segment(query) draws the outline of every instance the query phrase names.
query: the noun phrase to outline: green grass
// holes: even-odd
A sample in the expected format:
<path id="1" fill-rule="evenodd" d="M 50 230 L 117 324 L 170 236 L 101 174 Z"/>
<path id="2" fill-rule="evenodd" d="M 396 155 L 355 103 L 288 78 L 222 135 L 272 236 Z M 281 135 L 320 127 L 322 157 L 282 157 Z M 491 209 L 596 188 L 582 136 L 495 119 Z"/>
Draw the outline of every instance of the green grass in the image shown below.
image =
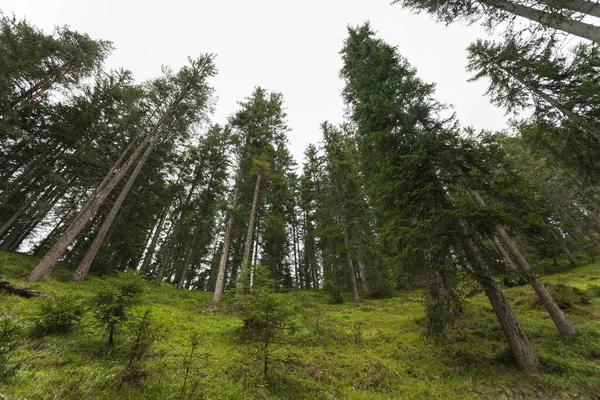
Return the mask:
<path id="1" fill-rule="evenodd" d="M 181 399 L 184 369 L 183 357 L 188 353 L 191 333 L 198 332 L 202 339 L 185 391 L 185 398 L 230 399 L 383 399 L 394 398 L 423 399 L 434 398 L 457 399 L 535 399 L 598 398 L 600 391 L 600 262 L 568 271 L 542 277 L 552 290 L 571 306 L 565 311 L 581 333 L 568 340 L 559 336 L 551 320 L 529 287 L 506 288 L 505 293 L 531 340 L 544 367 L 543 373 L 525 374 L 511 362 L 503 334 L 485 297 L 477 294 L 465 307 L 465 314 L 443 338 L 435 340 L 424 338 L 422 293 L 418 290 L 398 292 L 394 298 L 382 300 L 363 300 L 357 305 L 348 300 L 342 305 L 329 305 L 324 294 L 312 292 L 281 293 L 294 304 L 294 328 L 277 354 L 284 359 L 273 367 L 266 381 L 258 379 L 260 368 L 245 360 L 246 348 L 239 338 L 242 322 L 232 311 L 232 298 L 226 293 L 220 310 L 212 310 L 212 293 L 178 291 L 166 284 L 157 289 L 149 283 L 146 298 L 155 317 L 167 333 L 154 347 L 154 354 L 144 365 L 148 378 L 139 384 L 119 384 L 118 377 L 124 366 L 124 336 L 118 336 L 115 347 L 108 346 L 104 335 L 88 316 L 71 333 L 34 340 L 25 334 L 10 358 L 21 366 L 0 389 L 0 393 L 10 399 L 150 399 Z M 58 269 L 51 282 L 29 283 L 22 279 L 35 266 L 36 258 L 0 252 L 0 274 L 17 286 L 28 286 L 51 296 L 70 294 L 90 298 L 100 286 L 100 279 L 92 277 L 84 283 L 68 283 L 69 271 Z M 0 298 L 0 314 L 13 315 L 27 330 L 31 327 L 35 312 L 44 298 L 26 299 L 4 293 Z"/>

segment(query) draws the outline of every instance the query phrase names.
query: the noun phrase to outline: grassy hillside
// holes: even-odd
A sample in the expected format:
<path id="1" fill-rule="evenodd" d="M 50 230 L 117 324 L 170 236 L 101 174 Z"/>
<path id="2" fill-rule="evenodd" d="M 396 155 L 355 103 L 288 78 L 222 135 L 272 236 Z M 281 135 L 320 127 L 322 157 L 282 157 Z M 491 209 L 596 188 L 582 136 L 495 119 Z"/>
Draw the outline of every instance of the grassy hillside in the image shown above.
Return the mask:
<path id="1" fill-rule="evenodd" d="M 364 300 L 357 304 L 330 305 L 323 294 L 311 292 L 280 293 L 293 304 L 293 325 L 275 354 L 282 360 L 274 365 L 266 381 L 260 380 L 260 366 L 246 359 L 252 347 L 240 339 L 242 320 L 231 312 L 232 301 L 227 293 L 220 311 L 211 308 L 212 293 L 178 291 L 167 285 L 157 289 L 148 283 L 145 298 L 158 325 L 156 331 L 165 332 L 154 346 L 151 356 L 143 364 L 143 375 L 122 379 L 130 343 L 124 333 L 118 336 L 114 346 L 108 346 L 104 332 L 94 324 L 90 313 L 68 334 L 35 338 L 30 335 L 40 304 L 50 297 L 28 299 L 0 293 L 0 318 L 15 320 L 24 329 L 17 347 L 8 353 L 8 362 L 18 367 L 5 384 L 0 383 L 0 393 L 9 399 L 77 399 L 208 398 L 239 399 L 243 398 L 338 399 L 437 398 L 460 399 L 485 398 L 529 398 L 533 399 L 596 398 L 600 395 L 600 264 L 594 264 L 544 278 L 556 293 L 580 333 L 574 338 L 562 339 L 530 287 L 506 288 L 506 295 L 529 335 L 544 366 L 544 373 L 524 374 L 512 362 L 501 330 L 484 296 L 478 294 L 465 306 L 465 315 L 443 339 L 434 340 L 423 338 L 423 296 L 418 290 L 400 292 L 390 300 Z M 0 253 L 0 274 L 16 286 L 28 286 L 55 298 L 68 294 L 90 299 L 101 287 L 101 279 L 94 278 L 82 283 L 68 283 L 68 271 L 56 271 L 51 282 L 27 283 L 22 279 L 37 261 L 27 256 Z M 190 339 L 193 333 L 199 334 L 200 345 L 189 363 Z M 185 388 L 183 384 L 188 364 L 189 371 Z"/>

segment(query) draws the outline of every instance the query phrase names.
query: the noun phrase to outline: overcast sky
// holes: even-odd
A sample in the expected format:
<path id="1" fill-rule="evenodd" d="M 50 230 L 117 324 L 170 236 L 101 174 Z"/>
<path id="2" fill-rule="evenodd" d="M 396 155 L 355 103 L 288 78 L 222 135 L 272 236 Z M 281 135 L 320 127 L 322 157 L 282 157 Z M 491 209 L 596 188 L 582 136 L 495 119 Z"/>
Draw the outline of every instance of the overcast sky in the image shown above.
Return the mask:
<path id="1" fill-rule="evenodd" d="M 463 126 L 471 125 L 478 129 L 503 129 L 507 123 L 503 111 L 491 105 L 484 96 L 485 82 L 467 83 L 469 75 L 465 72 L 467 44 L 486 35 L 481 27 L 456 25 L 445 27 L 426 15 L 416 15 L 398 6 L 390 6 L 390 0 L 308 0 L 301 1 L 267 0 L 181 0 L 159 1 L 107 0 L 101 1 L 69 0 L 3 0 L 0 7 L 4 13 L 14 12 L 18 18 L 25 18 L 46 32 L 51 32 L 54 26 L 68 25 L 75 30 L 88 33 L 92 38 L 112 41 L 116 49 L 107 61 L 107 68 L 129 68 L 139 82 L 160 75 L 161 64 L 177 69 L 185 63 L 188 55 L 194 57 L 202 53 L 214 53 L 219 74 L 212 82 L 219 100 L 212 122 L 222 123 L 239 108 L 237 102 L 249 96 L 255 86 L 283 93 L 288 114 L 290 145 L 296 160 L 300 162 L 306 144 L 320 142 L 319 124 L 326 119 L 335 124 L 342 121 L 344 107 L 340 95 L 343 82 L 337 77 L 342 64 L 339 53 L 346 34 L 346 27 L 369 21 L 380 38 L 397 47 L 399 51 L 417 70 L 419 76 L 427 82 L 437 82 L 437 100 L 453 105 Z"/>

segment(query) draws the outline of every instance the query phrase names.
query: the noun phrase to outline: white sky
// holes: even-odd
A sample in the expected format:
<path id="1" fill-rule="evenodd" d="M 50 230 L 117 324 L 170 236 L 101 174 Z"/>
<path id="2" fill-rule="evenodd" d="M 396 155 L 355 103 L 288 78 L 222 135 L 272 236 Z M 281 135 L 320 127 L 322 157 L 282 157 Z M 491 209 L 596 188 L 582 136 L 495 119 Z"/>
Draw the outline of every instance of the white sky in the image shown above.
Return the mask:
<path id="1" fill-rule="evenodd" d="M 471 41 L 487 36 L 480 26 L 445 25 L 437 23 L 427 15 L 415 15 L 397 5 L 391 7 L 390 0 L 306 0 L 302 1 L 252 0 L 143 1 L 123 0 L 86 1 L 81 0 L 3 0 L 0 7 L 4 13 L 14 12 L 18 18 L 25 18 L 48 33 L 55 26 L 69 25 L 74 30 L 87 33 L 93 38 L 112 41 L 116 49 L 107 61 L 107 68 L 123 67 L 132 71 L 139 82 L 159 75 L 161 64 L 177 69 L 185 63 L 188 55 L 194 57 L 202 53 L 214 53 L 219 74 L 212 82 L 219 100 L 212 122 L 223 124 L 238 108 L 237 102 L 249 96 L 255 86 L 282 93 L 287 107 L 291 149 L 297 161 L 301 161 L 304 147 L 321 140 L 319 126 L 322 121 L 342 122 L 344 107 L 340 95 L 343 83 L 338 76 L 341 65 L 340 50 L 346 34 L 346 27 L 369 21 L 379 37 L 398 48 L 425 81 L 437 83 L 437 100 L 453 104 L 461 123 L 480 129 L 501 129 L 507 126 L 503 111 L 491 105 L 484 96 L 485 82 L 467 83 L 466 48 Z"/>

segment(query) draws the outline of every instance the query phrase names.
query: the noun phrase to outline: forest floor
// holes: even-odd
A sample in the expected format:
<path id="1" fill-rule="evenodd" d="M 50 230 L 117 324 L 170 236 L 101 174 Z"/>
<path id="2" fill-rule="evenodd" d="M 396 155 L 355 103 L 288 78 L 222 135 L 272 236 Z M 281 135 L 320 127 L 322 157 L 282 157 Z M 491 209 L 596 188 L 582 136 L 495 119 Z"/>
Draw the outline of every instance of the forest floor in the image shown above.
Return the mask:
<path id="1" fill-rule="evenodd" d="M 67 295 L 89 299 L 102 288 L 102 279 L 91 277 L 87 282 L 69 283 L 70 272 L 59 268 L 50 282 L 30 283 L 22 279 L 35 266 L 36 258 L 0 252 L 0 275 L 15 286 L 27 286 L 46 295 L 29 299 L 0 292 L 0 335 L 7 326 L 20 326 L 22 334 L 14 347 L 0 345 L 0 363 L 5 375 L 5 383 L 0 382 L 0 399 L 335 399 L 443 398 L 450 399 L 545 399 L 600 398 L 600 263 L 542 276 L 580 332 L 572 338 L 561 338 L 530 286 L 506 288 L 505 293 L 531 340 L 543 365 L 543 373 L 525 374 L 514 364 L 492 309 L 483 294 L 477 294 L 465 304 L 464 315 L 443 337 L 432 339 L 424 336 L 424 304 L 422 290 L 398 291 L 392 299 L 364 300 L 354 305 L 347 296 L 345 304 L 329 305 L 325 294 L 301 290 L 276 295 L 288 300 L 294 310 L 291 328 L 271 347 L 274 358 L 268 376 L 263 380 L 261 367 L 253 356 L 258 348 L 240 339 L 243 322 L 232 310 L 233 300 L 227 293 L 219 310 L 212 308 L 212 293 L 176 290 L 168 283 L 157 289 L 148 282 L 145 301 L 155 320 L 154 333 L 161 333 L 151 351 L 134 372 L 127 367 L 132 344 L 126 330 L 118 332 L 113 347 L 88 312 L 67 334 L 38 337 L 30 335 L 42 303 Z M 190 338 L 195 334 L 200 343 L 191 356 Z"/>

